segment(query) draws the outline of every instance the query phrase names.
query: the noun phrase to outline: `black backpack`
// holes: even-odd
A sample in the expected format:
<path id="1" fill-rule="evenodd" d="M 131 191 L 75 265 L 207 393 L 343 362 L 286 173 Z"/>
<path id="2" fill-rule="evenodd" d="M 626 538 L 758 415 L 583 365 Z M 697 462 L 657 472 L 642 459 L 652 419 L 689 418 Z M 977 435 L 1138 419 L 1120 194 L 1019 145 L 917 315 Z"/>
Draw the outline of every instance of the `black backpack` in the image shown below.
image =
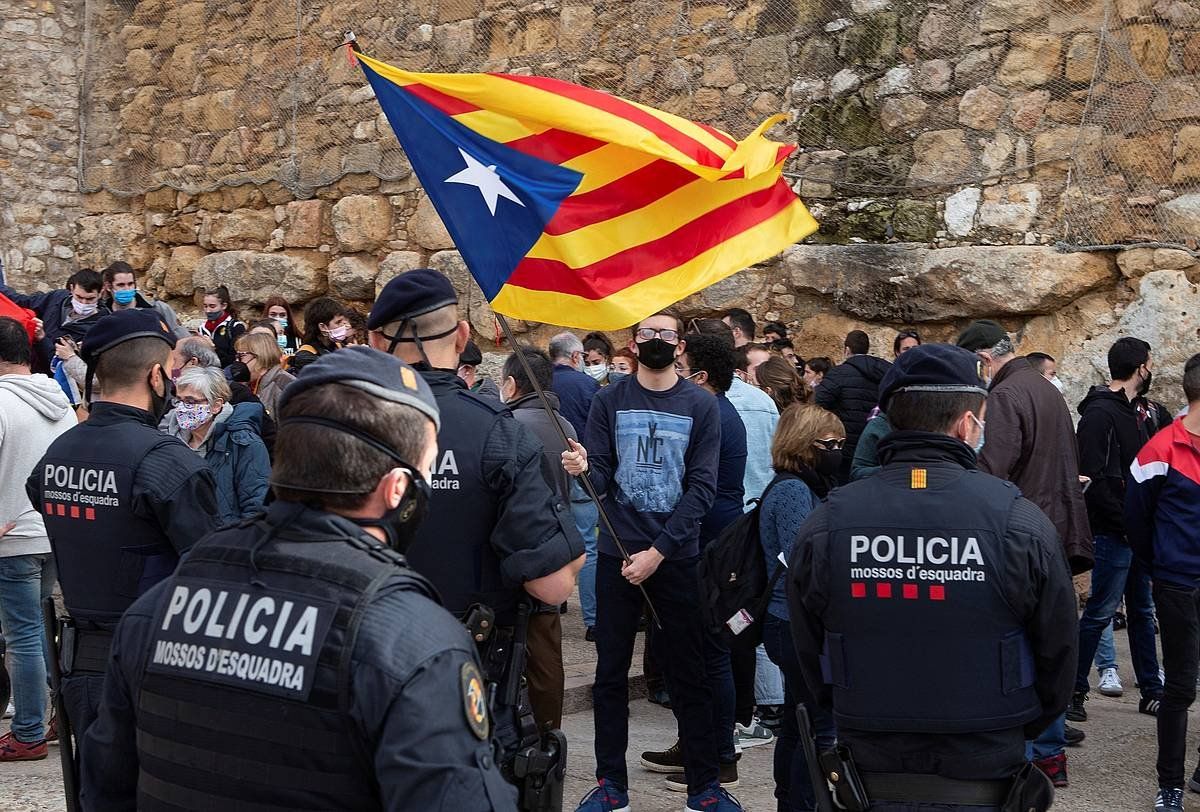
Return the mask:
<path id="1" fill-rule="evenodd" d="M 751 510 L 739 517 L 724 529 L 716 540 L 709 543 L 702 552 L 698 569 L 701 592 L 701 609 L 703 622 L 710 633 L 719 634 L 727 643 L 734 639 L 756 645 L 761 641 L 763 617 L 775 584 L 786 567 L 777 563 L 769 577 L 760 538 L 760 513 L 762 505 L 773 487 L 781 481 L 800 478 L 790 474 L 779 474 L 768 485 Z"/>

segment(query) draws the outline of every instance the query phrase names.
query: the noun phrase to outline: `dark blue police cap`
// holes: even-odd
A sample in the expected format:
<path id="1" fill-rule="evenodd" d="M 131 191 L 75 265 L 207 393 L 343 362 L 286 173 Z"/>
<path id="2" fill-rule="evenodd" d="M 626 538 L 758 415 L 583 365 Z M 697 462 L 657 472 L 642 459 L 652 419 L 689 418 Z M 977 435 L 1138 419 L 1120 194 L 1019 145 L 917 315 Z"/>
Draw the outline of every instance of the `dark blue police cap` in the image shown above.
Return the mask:
<path id="1" fill-rule="evenodd" d="M 947 344 L 923 344 L 907 351 L 898 358 L 883 379 L 880 386 L 880 407 L 886 412 L 890 396 L 898 392 L 953 392 L 974 393 L 986 396 L 987 390 L 980 374 L 978 355 L 963 348 Z"/>
<path id="2" fill-rule="evenodd" d="M 111 313 L 102 317 L 87 334 L 83 342 L 80 353 L 82 359 L 89 365 L 93 365 L 101 354 L 124 342 L 137 338 L 148 337 L 161 339 L 174 349 L 177 337 L 153 309 L 136 308 Z"/>
<path id="3" fill-rule="evenodd" d="M 458 302 L 458 298 L 450 281 L 445 275 L 433 269 L 421 268 L 406 272 L 390 280 L 384 287 L 371 310 L 366 323 L 367 329 L 376 330 L 394 322 L 419 316 Z"/>
<path id="4" fill-rule="evenodd" d="M 293 397 L 307 390 L 324 384 L 337 383 L 358 388 L 377 398 L 409 406 L 426 415 L 434 424 L 436 428 L 440 428 L 440 414 L 432 391 L 421 376 L 398 358 L 364 346 L 352 346 L 322 356 L 302 369 L 296 380 L 285 389 L 278 402 L 280 412 Z"/>

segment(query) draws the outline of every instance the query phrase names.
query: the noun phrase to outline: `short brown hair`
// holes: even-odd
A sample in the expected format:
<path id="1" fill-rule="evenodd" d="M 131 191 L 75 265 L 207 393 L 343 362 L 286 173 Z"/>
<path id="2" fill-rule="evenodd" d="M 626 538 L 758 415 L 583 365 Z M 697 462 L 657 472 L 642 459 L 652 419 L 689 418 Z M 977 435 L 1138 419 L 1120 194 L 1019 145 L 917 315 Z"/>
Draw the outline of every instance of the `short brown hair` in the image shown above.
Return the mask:
<path id="1" fill-rule="evenodd" d="M 148 336 L 135 338 L 122 342 L 100 354 L 97 361 L 95 374 L 103 391 L 112 392 L 139 384 L 144 381 L 149 388 L 149 376 L 155 365 L 161 365 L 166 370 L 170 364 L 171 346 L 157 338 Z"/>
<path id="2" fill-rule="evenodd" d="M 834 437 L 844 438 L 846 434 L 843 423 L 836 415 L 818 406 L 811 404 L 798 404 L 784 410 L 781 414 L 772 443 L 772 465 L 776 471 L 797 472 L 806 467 L 811 468 L 815 461 L 814 441 Z"/>
<path id="3" fill-rule="evenodd" d="M 239 337 L 235 345 L 238 352 L 251 352 L 265 372 L 281 365 L 282 353 L 276 340 L 262 333 L 246 333 Z"/>

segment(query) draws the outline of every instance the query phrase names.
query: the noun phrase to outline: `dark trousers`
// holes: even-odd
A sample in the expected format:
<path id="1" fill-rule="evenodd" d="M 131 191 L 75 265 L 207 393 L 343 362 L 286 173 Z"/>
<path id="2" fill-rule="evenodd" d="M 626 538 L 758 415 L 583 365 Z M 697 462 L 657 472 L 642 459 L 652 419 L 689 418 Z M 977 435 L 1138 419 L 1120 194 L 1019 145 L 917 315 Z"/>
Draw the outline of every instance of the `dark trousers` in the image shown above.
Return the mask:
<path id="1" fill-rule="evenodd" d="M 689 793 L 694 795 L 718 780 L 718 761 L 712 709 L 712 693 L 702 651 L 697 558 L 664 561 L 644 585 L 664 627 L 652 639 L 662 668 L 680 733 Z M 625 753 L 628 746 L 628 678 L 643 600 L 640 591 L 621 575 L 621 559 L 600 553 L 597 564 L 597 622 L 595 627 L 597 664 L 593 691 L 597 777 L 624 788 L 629 787 Z"/>
<path id="2" fill-rule="evenodd" d="M 1184 788 L 1188 710 L 1195 699 L 1197 674 L 1200 667 L 1200 589 L 1183 587 L 1160 581 L 1155 583 L 1153 593 L 1158 616 L 1165 674 L 1165 686 L 1157 717 L 1158 750 L 1157 769 L 1159 786 L 1165 788 Z"/>
<path id="3" fill-rule="evenodd" d="M 1125 599 L 1130 648 L 1136 679 L 1143 696 L 1154 697 L 1161 695 L 1162 687 L 1159 677 L 1154 626 L 1154 605 L 1152 600 L 1150 576 L 1143 564 L 1137 561 L 1128 545 L 1110 536 L 1096 534 L 1094 538 L 1095 552 L 1095 565 L 1091 575 L 1091 592 L 1079 622 L 1079 648 L 1075 691 L 1081 693 L 1089 691 L 1089 675 L 1101 635 L 1112 619 L 1124 594 Z"/>
<path id="4" fill-rule="evenodd" d="M 975 806 L 932 804 L 922 804 L 883 802 L 881 803 L 872 803 L 870 808 L 871 812 L 1000 812 L 999 806 Z"/>
<path id="5" fill-rule="evenodd" d="M 96 673 L 77 673 L 63 676 L 61 683 L 61 694 L 63 707 L 68 717 L 76 742 L 77 759 L 79 753 L 78 744 L 90 726 L 98 716 L 98 708 L 102 698 L 104 679 L 104 675 Z"/>
<path id="6" fill-rule="evenodd" d="M 804 681 L 792 638 L 789 622 L 769 614 L 764 620 L 763 641 L 768 657 L 780 668 L 784 683 L 785 707 L 775 745 L 773 770 L 778 812 L 808 812 L 815 809 L 815 799 L 806 757 L 800 739 L 799 724 L 795 714 L 797 708 L 801 703 L 807 707 L 815 729 L 818 751 L 833 747 L 835 736 L 835 726 L 831 715 L 817 707 Z"/>
<path id="7" fill-rule="evenodd" d="M 721 763 L 728 763 L 735 761 L 736 757 L 734 738 L 734 716 L 735 694 L 734 677 L 731 670 L 730 651 L 721 637 L 706 630 L 704 634 L 704 658 L 708 672 L 713 693 L 712 712 L 712 721 L 717 742 L 718 756 Z"/>
<path id="8" fill-rule="evenodd" d="M 736 636 L 730 648 L 730 655 L 735 696 L 734 718 L 736 722 L 748 726 L 752 723 L 755 706 L 756 645 L 750 644 L 745 636 Z"/>
<path id="9" fill-rule="evenodd" d="M 565 676 L 563 667 L 561 614 L 556 610 L 548 612 L 539 612 L 530 617 L 527 635 L 527 658 L 525 672 L 532 709 L 540 731 L 547 731 L 561 727 Z"/>

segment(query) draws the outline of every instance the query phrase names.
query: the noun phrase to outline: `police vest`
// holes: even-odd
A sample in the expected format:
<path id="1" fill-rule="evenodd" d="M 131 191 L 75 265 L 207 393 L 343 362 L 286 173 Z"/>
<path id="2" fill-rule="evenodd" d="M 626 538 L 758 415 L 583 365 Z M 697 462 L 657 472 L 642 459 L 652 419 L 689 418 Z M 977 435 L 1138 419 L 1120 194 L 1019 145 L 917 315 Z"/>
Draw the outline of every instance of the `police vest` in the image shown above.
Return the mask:
<path id="1" fill-rule="evenodd" d="M 166 588 L 155 622 L 137 705 L 138 809 L 362 810 L 380 807 L 372 746 L 363 739 L 350 715 L 350 666 L 362 613 L 384 582 L 434 596 L 428 582 L 407 568 L 403 557 L 363 534 L 307 531 L 290 536 L 286 525 L 272 527 L 260 518 L 221 531 L 193 547 Z"/>
<path id="2" fill-rule="evenodd" d="M 146 425 L 131 421 L 99 427 L 83 423 L 56 439 L 43 458 L 40 471 L 42 511 L 55 556 L 66 608 L 77 623 L 111 629 L 134 600 L 173 571 L 179 558 L 159 524 L 136 514 L 133 509 L 133 484 L 137 464 L 157 448 L 180 442 Z"/>
<path id="3" fill-rule="evenodd" d="M 437 454 L 432 473 L 433 496 L 428 514 L 405 553 L 412 567 L 432 581 L 449 612 L 461 617 L 473 602 L 484 603 L 497 612 L 499 623 L 512 622 L 506 617 L 515 611 L 518 591 L 503 584 L 500 559 L 489 542 L 495 524 L 501 496 L 484 480 L 482 460 L 487 437 L 496 420 L 505 419 L 503 406 L 488 402 L 447 381 L 450 372 L 422 372 L 432 386 L 441 416 Z"/>
<path id="4" fill-rule="evenodd" d="M 837 489 L 828 497 L 829 531 L 830 601 L 823 619 L 826 632 L 823 666 L 833 691 L 834 713 L 838 726 L 865 731 L 950 733 L 1010 729 L 1038 717 L 1042 706 L 1034 689 L 1035 673 L 1032 651 L 1022 624 L 1004 597 L 1001 560 L 1009 516 L 1019 492 L 1009 484 L 977 472 L 967 472 L 935 493 L 921 490 L 926 472 L 919 468 L 884 472 L 871 479 L 872 488 Z"/>

